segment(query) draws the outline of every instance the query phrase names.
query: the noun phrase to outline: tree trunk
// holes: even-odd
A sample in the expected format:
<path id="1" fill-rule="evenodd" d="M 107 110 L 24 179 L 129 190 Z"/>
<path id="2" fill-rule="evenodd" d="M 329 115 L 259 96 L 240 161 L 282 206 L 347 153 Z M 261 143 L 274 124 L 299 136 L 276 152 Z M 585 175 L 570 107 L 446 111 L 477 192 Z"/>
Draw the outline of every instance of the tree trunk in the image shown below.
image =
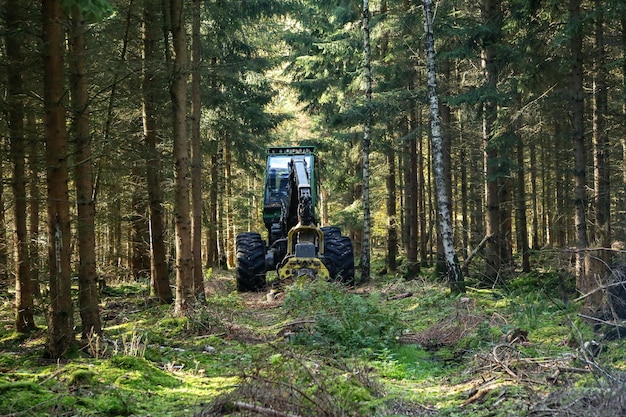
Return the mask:
<path id="1" fill-rule="evenodd" d="M 225 223 L 226 231 L 225 235 L 226 239 L 224 243 L 224 248 L 226 256 L 226 263 L 228 268 L 235 268 L 235 231 L 234 218 L 232 204 L 232 159 L 230 138 L 226 132 L 224 139 L 223 155 L 224 181 L 225 193 L 222 201 L 225 205 Z"/>
<path id="2" fill-rule="evenodd" d="M 223 268 L 228 268 L 228 243 L 227 239 L 228 235 L 228 220 L 230 195 L 227 194 L 230 186 L 228 184 L 230 180 L 227 177 L 227 171 L 225 167 L 225 161 L 226 149 L 218 144 L 217 159 L 217 174 L 218 178 L 217 185 L 217 206 L 216 204 L 217 224 L 218 263 Z"/>
<path id="3" fill-rule="evenodd" d="M 386 191 L 387 195 L 386 200 L 387 222 L 387 265 L 390 272 L 395 272 L 397 268 L 398 238 L 398 230 L 397 213 L 396 196 L 397 192 L 396 187 L 396 162 L 395 149 L 393 141 L 393 131 L 391 127 L 388 127 L 389 142 L 386 156 L 388 168 L 386 179 Z"/>
<path id="4" fill-rule="evenodd" d="M 428 266 L 429 260 L 429 244 L 431 237 L 428 222 L 429 214 L 426 203 L 430 195 L 427 191 L 426 171 L 425 164 L 422 128 L 423 125 L 421 109 L 413 107 L 411 111 L 415 115 L 412 117 L 415 134 L 415 149 L 410 158 L 415 158 L 411 168 L 415 176 L 415 182 L 412 186 L 415 193 L 415 208 L 412 214 L 415 219 L 415 229 L 413 232 L 416 237 L 415 247 L 416 255 L 415 254 L 416 263 L 419 255 L 419 263 L 414 268 L 415 275 L 419 273 L 422 266 Z"/>
<path id="5" fill-rule="evenodd" d="M 550 198 L 554 200 L 549 209 L 545 209 L 549 212 L 550 224 L 550 244 L 554 244 L 558 247 L 563 247 L 567 245 L 567 235 L 566 216 L 564 214 L 566 211 L 566 188 L 568 187 L 565 173 L 566 169 L 565 160 L 567 145 L 563 138 L 561 125 L 558 120 L 554 122 L 554 144 L 548 150 L 549 159 L 544 159 L 548 165 L 546 184 L 555 184 L 554 189 L 548 186 L 547 188 Z M 554 172 L 554 178 L 550 180 L 550 171 Z M 554 165 L 550 162 L 553 161 Z"/>
<path id="6" fill-rule="evenodd" d="M 345 201 L 345 205 L 348 205 L 358 201 L 363 201 L 363 183 L 362 179 L 363 169 L 362 146 L 362 137 L 359 136 L 357 132 L 351 135 L 351 144 L 346 153 L 346 160 L 351 161 L 351 162 L 347 168 L 346 176 L 350 178 L 355 178 L 354 184 L 351 188 L 351 196 Z M 362 227 L 355 227 L 351 232 L 350 236 L 352 239 L 355 254 L 361 254 L 362 252 L 363 232 Z M 350 152 L 350 148 L 356 150 Z M 358 150 L 361 152 L 354 152 Z"/>
<path id="7" fill-rule="evenodd" d="M 612 237 L 610 217 L 611 200 L 610 179 L 611 170 L 609 134 L 607 128 L 606 118 L 608 110 L 608 96 L 606 75 L 607 71 L 605 62 L 606 56 L 606 48 L 604 38 L 604 15 L 605 3 L 598 0 L 594 0 L 596 14 L 594 59 L 595 67 L 593 85 L 594 106 L 593 113 L 593 139 L 594 173 L 595 244 L 599 249 L 589 256 L 589 272 L 599 284 L 603 284 L 604 276 L 609 275 L 610 271 L 607 267 L 611 262 L 611 245 Z"/>
<path id="8" fill-rule="evenodd" d="M 143 181 L 144 178 L 142 166 L 134 165 L 131 170 L 135 189 L 133 191 L 131 200 L 132 214 L 130 218 L 131 234 L 130 239 L 131 274 L 135 280 L 140 280 L 149 276 L 151 270 L 150 241 L 150 236 L 148 210 Z"/>
<path id="9" fill-rule="evenodd" d="M 24 94 L 22 74 L 23 68 L 23 59 L 20 38 L 23 29 L 22 2 L 15 0 L 8 0 L 6 4 L 6 16 L 7 34 L 6 39 L 7 75 L 8 123 L 11 159 L 13 163 L 13 173 L 12 184 L 14 203 L 14 218 L 15 228 L 14 235 L 15 257 L 16 285 L 15 289 L 16 327 L 16 332 L 27 332 L 36 328 L 34 317 L 33 283 L 31 275 L 31 266 L 29 254 L 29 245 L 27 225 L 27 204 L 25 162 L 25 149 L 26 145 L 24 129 Z"/>
<path id="10" fill-rule="evenodd" d="M 581 0 L 569 0 L 570 25 L 574 28 L 570 40 L 570 44 L 572 59 L 572 82 L 571 86 L 572 102 L 572 139 L 574 147 L 575 212 L 576 242 L 576 256 L 575 269 L 577 288 L 584 295 L 594 288 L 595 284 L 591 278 L 586 274 L 585 265 L 586 250 L 588 245 L 586 218 L 586 206 L 587 202 L 586 189 L 586 151 L 584 131 L 584 94 L 583 77 L 582 34 L 579 25 L 582 18 L 581 13 Z M 587 297 L 586 302 L 590 307 L 597 304 L 595 297 Z"/>
<path id="11" fill-rule="evenodd" d="M 218 170 L 218 163 L 217 154 L 213 154 L 211 160 L 209 190 L 209 203 L 208 212 L 209 224 L 206 231 L 207 237 L 207 268 L 220 266 L 219 265 L 218 230 L 218 184 L 219 179 Z"/>
<path id="12" fill-rule="evenodd" d="M 446 188 L 446 194 L 448 198 L 447 204 L 451 214 L 451 218 L 455 216 L 453 214 L 452 183 L 452 139 L 450 134 L 452 123 L 452 116 L 450 108 L 445 101 L 439 106 L 439 112 L 441 120 L 440 130 L 441 134 L 442 158 L 443 168 L 444 172 L 450 174 L 444 176 L 444 184 Z M 437 270 L 447 274 L 448 267 L 446 258 L 444 245 L 442 241 L 443 238 L 438 232 L 437 237 Z M 443 80 L 449 80 L 451 75 L 450 62 L 448 58 L 443 60 Z M 447 86 L 444 82 L 443 96 L 449 95 Z M 434 44 L 433 46 L 433 55 L 434 53 Z"/>
<path id="13" fill-rule="evenodd" d="M 620 223 L 622 223 L 622 240 L 626 240 L 626 124 L 622 124 L 621 138 L 622 160 L 622 196 L 620 214 Z M 621 22 L 622 38 L 622 95 L 623 99 L 622 106 L 622 117 L 626 120 L 626 8 L 622 8 Z"/>
<path id="14" fill-rule="evenodd" d="M 40 138 L 34 133 L 37 131 L 35 117 L 32 113 L 27 114 L 28 148 L 29 188 L 30 199 L 29 210 L 29 239 L 30 243 L 29 254 L 29 258 L 31 266 L 31 281 L 34 287 L 33 290 L 34 295 L 41 296 L 39 285 L 40 259 L 39 243 L 40 225 L 40 199 L 41 201 L 39 178 L 39 173 L 41 169 L 41 164 L 39 150 L 41 146 Z"/>
<path id="15" fill-rule="evenodd" d="M 461 163 L 459 167 L 460 171 L 461 200 L 462 226 L 462 246 L 463 248 L 462 255 L 464 259 L 467 257 L 471 250 L 470 245 L 471 239 L 469 201 L 469 186 L 468 165 L 463 161 L 466 161 L 468 156 L 466 140 L 463 128 L 462 114 L 459 110 L 458 114 L 459 126 L 459 137 L 460 145 L 459 156 Z M 464 271 L 462 272 L 466 274 L 468 272 Z"/>
<path id="16" fill-rule="evenodd" d="M 75 162 L 75 182 L 77 201 L 77 224 L 79 259 L 78 279 L 79 289 L 78 299 L 82 328 L 82 338 L 86 339 L 92 335 L 102 335 L 101 320 L 99 310 L 99 295 L 96 264 L 95 237 L 95 207 L 92 168 L 92 156 L 88 105 L 89 101 L 85 59 L 86 46 L 85 31 L 85 24 L 82 14 L 79 9 L 75 7 L 71 17 L 71 34 L 70 39 L 71 57 L 72 103 L 74 120 Z"/>
<path id="17" fill-rule="evenodd" d="M 485 284 L 494 284 L 498 279 L 501 267 L 500 248 L 501 244 L 499 186 L 499 172 L 498 147 L 494 139 L 497 105 L 493 98 L 487 98 L 483 105 L 483 128 L 485 183 L 485 200 L 486 206 L 485 223 L 486 235 L 491 236 L 486 245 L 486 259 Z M 498 72 L 496 64 L 496 44 L 498 40 L 498 33 L 493 30 L 483 38 L 482 55 L 482 65 L 486 79 L 486 87 L 490 92 L 491 97 L 495 94 L 497 88 Z M 499 11 L 499 0 L 483 0 L 481 5 L 482 19 L 485 25 L 494 25 Z"/>
<path id="18" fill-rule="evenodd" d="M 362 21 L 363 37 L 364 61 L 365 93 L 365 98 L 366 114 L 364 122 L 364 133 L 362 147 L 363 169 L 363 231 L 361 253 L 361 281 L 369 281 L 370 277 L 370 236 L 371 232 L 370 193 L 370 186 L 369 182 L 370 174 L 370 163 L 369 165 L 372 119 L 372 80 L 371 63 L 370 34 L 370 13 L 368 0 L 363 0 L 363 17 Z"/>
<path id="19" fill-rule="evenodd" d="M 8 288 L 9 282 L 9 267 L 8 262 L 9 258 L 8 253 L 9 250 L 7 236 L 7 227 L 5 209 L 6 211 L 5 195 L 4 184 L 0 184 L 0 287 L 4 288 Z M 2 160 L 0 160 L 0 174 L 4 179 L 4 164 Z"/>
<path id="20" fill-rule="evenodd" d="M 47 190 L 49 246 L 50 299 L 46 348 L 50 358 L 62 358 L 75 342 L 73 330 L 73 309 L 71 295 L 70 245 L 71 238 L 70 231 L 68 177 L 67 158 L 67 136 L 65 120 L 65 107 L 63 102 L 65 93 L 64 84 L 64 35 L 62 25 L 63 17 L 60 0 L 42 0 L 44 52 L 44 93 L 47 178 Z"/>
<path id="21" fill-rule="evenodd" d="M 192 246 L 194 294 L 198 297 L 204 297 L 204 292 L 202 266 L 202 161 L 200 132 L 201 114 L 201 76 L 200 69 L 201 63 L 200 0 L 192 0 L 192 66 L 191 95 L 192 101 L 191 124 L 191 180 L 192 202 Z"/>
<path id="22" fill-rule="evenodd" d="M 529 145 L 530 174 L 531 178 L 532 222 L 532 248 L 536 250 L 540 248 L 539 229 L 539 217 L 538 194 L 536 154 L 536 148 L 534 142 Z"/>
<path id="23" fill-rule="evenodd" d="M 523 272 L 530 272 L 530 256 L 527 223 L 526 191 L 525 186 L 524 153 L 524 148 L 522 138 L 518 136 L 517 141 L 517 151 L 516 149 L 518 170 L 517 175 L 517 184 L 516 213 L 517 250 L 522 256 L 522 268 Z"/>
<path id="24" fill-rule="evenodd" d="M 158 44 L 158 40 L 160 36 L 159 24 L 156 14 L 157 7 L 154 0 L 144 0 L 143 9 L 143 58 L 142 91 L 143 123 L 143 133 L 147 149 L 146 168 L 146 173 L 149 203 L 150 220 L 151 276 L 153 289 L 162 304 L 170 304 L 173 300 L 172 290 L 170 286 L 165 239 L 165 230 L 161 184 L 161 156 L 157 148 L 159 141 L 157 133 L 157 116 L 158 90 L 157 63 L 160 59 Z"/>
<path id="25" fill-rule="evenodd" d="M 174 64 L 170 89 L 173 108 L 173 131 L 175 174 L 175 202 L 174 206 L 176 247 L 176 297 L 175 310 L 176 314 L 183 315 L 191 308 L 194 300 L 192 266 L 191 227 L 189 185 L 190 168 L 189 153 L 189 142 L 187 136 L 187 105 L 186 101 L 187 87 L 187 37 L 185 27 L 184 0 L 171 0 L 170 6 L 171 14 L 171 27 L 174 56 Z"/>
<path id="26" fill-rule="evenodd" d="M 429 100 L 432 137 L 433 165 L 437 191 L 437 198 L 439 213 L 439 227 L 448 275 L 450 289 L 452 293 L 461 293 L 465 291 L 461 269 L 456 257 L 454 246 L 449 189 L 446 185 L 446 176 L 451 177 L 451 172 L 446 170 L 443 141 L 440 128 L 439 115 L 439 106 L 436 86 L 434 35 L 432 29 L 433 18 L 432 5 L 432 0 L 423 0 L 424 10 L 427 58 L 428 82 L 428 96 Z"/>
<path id="27" fill-rule="evenodd" d="M 407 137 L 405 144 L 405 167 L 404 171 L 405 181 L 405 218 L 407 262 L 407 271 L 406 279 L 414 279 L 420 272 L 420 265 L 418 261 L 418 197 L 418 185 L 417 138 L 409 134 L 407 128 L 405 137 Z"/>
<path id="28" fill-rule="evenodd" d="M 501 222 L 499 227 L 500 231 L 500 256 L 501 264 L 511 268 L 513 264 L 512 239 L 513 229 L 512 225 L 513 191 L 513 182 L 510 176 L 511 174 L 509 168 L 501 167 L 499 174 L 500 178 L 499 204 L 500 210 L 499 217 Z M 512 156 L 508 144 L 505 149 L 501 149 L 500 155 L 500 159 L 510 160 Z"/>

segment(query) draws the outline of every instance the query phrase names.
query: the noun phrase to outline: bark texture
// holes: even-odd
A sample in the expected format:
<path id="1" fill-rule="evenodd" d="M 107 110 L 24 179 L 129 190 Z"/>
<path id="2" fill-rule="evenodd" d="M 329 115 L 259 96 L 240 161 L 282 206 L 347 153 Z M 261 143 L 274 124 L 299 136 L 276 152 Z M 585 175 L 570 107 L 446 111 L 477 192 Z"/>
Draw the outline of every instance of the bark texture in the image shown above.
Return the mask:
<path id="1" fill-rule="evenodd" d="M 435 177 L 439 215 L 439 227 L 447 271 L 450 289 L 454 293 L 461 293 L 465 291 L 461 269 L 456 257 L 454 246 L 449 190 L 446 184 L 446 177 L 451 175 L 451 171 L 446 172 L 446 166 L 443 153 L 444 150 L 439 118 L 439 102 L 436 89 L 434 34 L 432 28 L 433 17 L 432 6 L 432 0 L 423 0 L 424 9 L 428 76 L 427 82 L 430 113 L 434 177 Z"/>
<path id="2" fill-rule="evenodd" d="M 498 73 L 496 63 L 496 44 L 498 40 L 493 27 L 483 39 L 482 54 L 482 64 L 486 81 L 486 89 L 490 92 L 492 97 L 486 99 L 483 105 L 483 130 L 484 152 L 485 186 L 485 203 L 486 207 L 485 220 L 485 229 L 486 235 L 490 236 L 486 246 L 486 270 L 484 276 L 487 284 L 493 284 L 498 280 L 501 267 L 501 242 L 502 238 L 500 228 L 499 174 L 498 147 L 494 139 L 494 127 L 496 120 L 497 105 L 493 96 L 497 88 Z M 483 0 L 481 6 L 483 24 L 489 26 L 494 25 L 499 11 L 499 0 Z"/>
<path id="3" fill-rule="evenodd" d="M 144 0 L 143 9 L 143 63 L 142 84 L 143 132 L 147 150 L 146 165 L 146 172 L 149 202 L 150 224 L 151 274 L 152 288 L 162 304 L 170 304 L 173 300 L 173 294 L 170 285 L 165 243 L 165 228 L 163 216 L 163 200 L 161 186 L 161 156 L 157 149 L 159 141 L 157 133 L 157 121 L 158 85 L 159 81 L 157 69 L 157 62 L 161 60 L 158 48 L 159 30 L 159 20 L 155 11 L 159 9 L 154 0 Z"/>
<path id="4" fill-rule="evenodd" d="M 366 114 L 364 124 L 364 131 L 362 147 L 363 171 L 363 185 L 362 189 L 363 213 L 363 229 L 361 253 L 361 281 L 367 281 L 370 279 L 370 250 L 371 219 L 370 200 L 369 196 L 370 190 L 369 180 L 370 174 L 370 168 L 369 163 L 371 136 L 372 118 L 372 83 L 371 60 L 370 35 L 370 12 L 368 0 L 363 0 L 363 19 L 362 23 L 363 31 L 364 65 L 365 87 L 365 100 Z"/>
<path id="5" fill-rule="evenodd" d="M 42 0 L 44 52 L 44 115 L 46 146 L 47 184 L 47 202 L 49 243 L 50 299 L 46 348 L 50 358 L 62 358 L 75 343 L 73 329 L 73 309 L 71 296 L 70 259 L 70 231 L 66 127 L 64 99 L 65 95 L 64 82 L 64 32 L 61 23 L 64 19 L 60 0 Z"/>
<path id="6" fill-rule="evenodd" d="M 586 208 L 587 200 L 586 189 L 587 185 L 586 176 L 586 148 L 584 132 L 584 101 L 583 78 L 582 35 L 579 29 L 575 29 L 571 35 L 570 48 L 572 63 L 571 95 L 572 99 L 572 138 L 574 149 L 575 217 L 576 241 L 576 255 L 575 268 L 577 288 L 583 295 L 593 290 L 594 282 L 590 280 L 586 273 L 585 260 L 588 241 L 586 219 Z M 581 21 L 581 0 L 570 0 L 569 6 L 570 14 L 570 24 L 576 27 Z"/>
<path id="7" fill-rule="evenodd" d="M 194 297 L 193 290 L 192 261 L 190 203 L 190 177 L 189 143 L 187 135 L 187 105 L 186 101 L 188 68 L 187 59 L 187 37 L 185 26 L 184 0 L 171 0 L 171 29 L 173 42 L 174 60 L 172 81 L 170 88 L 173 110 L 174 121 L 173 130 L 175 174 L 175 201 L 174 208 L 176 244 L 176 295 L 175 310 L 177 314 L 184 315 L 192 306 Z"/>
<path id="8" fill-rule="evenodd" d="M 34 305 L 33 296 L 34 288 L 31 273 L 27 224 L 27 205 L 25 161 L 26 147 L 24 124 L 25 115 L 24 106 L 24 84 L 22 76 L 23 58 L 20 36 L 23 22 L 22 11 L 22 2 L 14 0 L 8 0 L 6 4 L 5 14 L 7 27 L 6 46 L 8 81 L 7 87 L 8 115 L 8 122 L 11 159 L 13 163 L 13 177 L 11 181 L 14 201 L 14 240 L 16 285 L 15 289 L 16 327 L 16 332 L 27 332 L 36 328 L 34 320 Z"/>
<path id="9" fill-rule="evenodd" d="M 192 0 L 192 68 L 191 95 L 192 101 L 191 124 L 191 179 L 192 201 L 192 239 L 193 273 L 194 292 L 196 296 L 204 296 L 202 265 L 202 161 L 200 132 L 201 114 L 201 76 L 200 69 L 201 63 L 200 0 Z"/>
<path id="10" fill-rule="evenodd" d="M 96 265 L 95 236 L 95 207 L 92 162 L 92 154 L 89 124 L 89 112 L 88 105 L 89 101 L 85 59 L 86 46 L 85 23 L 81 12 L 76 8 L 72 11 L 71 22 L 71 37 L 70 41 L 71 53 L 72 104 L 74 120 L 75 170 L 75 182 L 77 202 L 77 223 L 79 262 L 78 278 L 79 288 L 79 308 L 82 326 L 82 338 L 86 339 L 92 335 L 102 335 L 101 319 L 99 312 L 99 294 Z"/>

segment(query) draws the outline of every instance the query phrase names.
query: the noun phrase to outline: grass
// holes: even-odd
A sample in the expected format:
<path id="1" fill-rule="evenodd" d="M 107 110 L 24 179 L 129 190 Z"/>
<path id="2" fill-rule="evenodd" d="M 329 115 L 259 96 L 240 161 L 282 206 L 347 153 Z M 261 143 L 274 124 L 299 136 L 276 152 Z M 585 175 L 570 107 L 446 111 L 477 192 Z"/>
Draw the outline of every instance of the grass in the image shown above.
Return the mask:
<path id="1" fill-rule="evenodd" d="M 444 284 L 427 277 L 407 282 L 397 277 L 380 277 L 352 291 L 325 282 L 300 284 L 286 288 L 277 300 L 268 302 L 264 294 L 239 294 L 234 291 L 234 281 L 229 272 L 213 271 L 211 279 L 221 281 L 187 318 L 174 318 L 171 307 L 156 305 L 146 296 L 145 283 L 120 283 L 104 291 L 102 302 L 105 337 L 93 340 L 68 361 L 44 360 L 45 323 L 39 321 L 40 330 L 29 335 L 16 335 L 12 329 L 12 294 L 0 294 L 0 416 L 191 416 L 239 403 L 264 404 L 287 411 L 308 410 L 304 415 L 387 416 L 491 416 L 524 415 L 564 387 L 576 387 L 585 395 L 625 369 L 623 340 L 607 340 L 591 365 L 580 354 L 581 343 L 595 336 L 592 327 L 577 317 L 578 305 L 568 302 L 554 273 L 522 275 L 498 290 L 469 288 L 466 295 L 451 297 Z M 581 370 L 577 372 L 554 372 L 561 367 Z M 525 336 L 518 340 L 507 340 L 517 332 Z"/>

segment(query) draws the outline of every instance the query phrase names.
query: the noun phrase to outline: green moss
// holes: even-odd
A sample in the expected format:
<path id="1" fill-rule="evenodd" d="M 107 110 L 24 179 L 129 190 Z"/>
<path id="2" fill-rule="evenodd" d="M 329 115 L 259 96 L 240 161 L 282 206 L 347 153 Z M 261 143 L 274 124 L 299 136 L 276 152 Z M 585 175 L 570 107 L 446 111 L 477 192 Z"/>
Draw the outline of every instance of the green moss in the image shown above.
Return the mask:
<path id="1" fill-rule="evenodd" d="M 92 385 L 96 374 L 93 370 L 85 369 L 77 369 L 70 374 L 67 379 L 68 385 L 76 387 L 87 386 Z"/>
<path id="2" fill-rule="evenodd" d="M 0 394 L 7 395 L 13 395 L 9 393 L 12 391 L 30 391 L 36 393 L 41 392 L 41 388 L 36 384 L 32 382 L 24 381 L 20 382 L 16 382 L 0 383 Z"/>
<path id="3" fill-rule="evenodd" d="M 166 388 L 175 388 L 181 386 L 181 381 L 177 378 L 166 372 L 158 368 L 151 363 L 142 358 L 130 356 L 114 356 L 110 361 L 109 366 L 125 371 L 118 375 L 114 382 L 115 385 L 131 388 L 135 390 L 152 390 Z"/>

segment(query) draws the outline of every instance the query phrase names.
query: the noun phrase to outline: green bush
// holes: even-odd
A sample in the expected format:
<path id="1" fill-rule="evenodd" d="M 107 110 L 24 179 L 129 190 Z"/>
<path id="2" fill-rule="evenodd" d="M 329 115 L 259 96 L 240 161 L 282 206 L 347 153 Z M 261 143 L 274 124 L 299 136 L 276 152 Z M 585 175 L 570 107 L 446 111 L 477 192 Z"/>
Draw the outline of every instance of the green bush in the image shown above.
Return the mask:
<path id="1" fill-rule="evenodd" d="M 397 312 L 386 309 L 378 294 L 360 295 L 350 293 L 341 285 L 320 280 L 299 286 L 295 285 L 288 289 L 283 307 L 290 317 L 312 325 L 297 332 L 293 338 L 296 342 L 331 351 L 340 355 L 362 350 L 378 351 L 395 344 L 403 328 Z"/>

